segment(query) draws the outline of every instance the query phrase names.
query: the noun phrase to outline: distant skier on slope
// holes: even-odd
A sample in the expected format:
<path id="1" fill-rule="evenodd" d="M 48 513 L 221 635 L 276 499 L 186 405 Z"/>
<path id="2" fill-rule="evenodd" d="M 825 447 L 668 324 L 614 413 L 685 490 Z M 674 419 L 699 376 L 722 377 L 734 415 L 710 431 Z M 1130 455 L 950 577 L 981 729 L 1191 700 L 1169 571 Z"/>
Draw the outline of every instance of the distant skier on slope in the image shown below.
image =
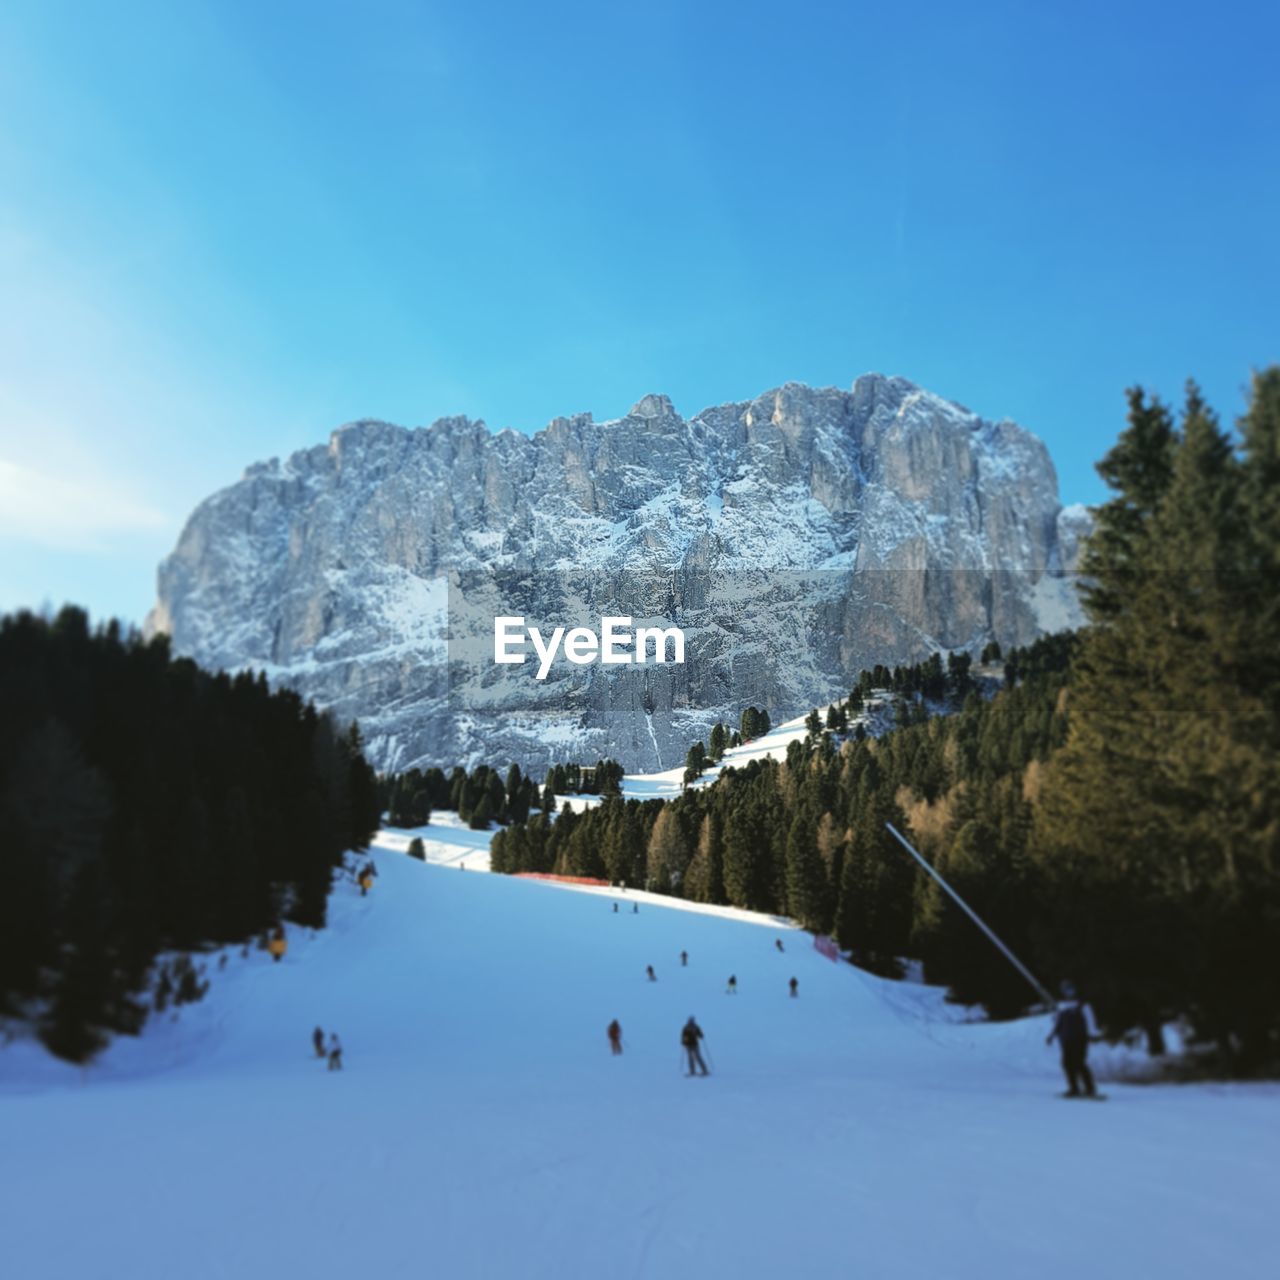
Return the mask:
<path id="1" fill-rule="evenodd" d="M 328 1065 L 328 1071 L 341 1071 L 343 1066 L 342 1060 L 343 1050 L 337 1033 L 331 1033 L 329 1040 Z"/>
<path id="2" fill-rule="evenodd" d="M 688 1068 L 687 1076 L 698 1074 L 705 1076 L 709 1074 L 701 1053 L 700 1042 L 705 1036 L 692 1014 L 682 1029 L 681 1036 L 681 1044 L 686 1054 Z"/>
<path id="3" fill-rule="evenodd" d="M 325 1037 L 322 1029 L 318 1026 L 313 1030 L 312 1039 L 315 1055 L 318 1059 L 326 1057 L 325 1044 Z"/>
<path id="4" fill-rule="evenodd" d="M 616 1018 L 609 1025 L 607 1029 L 607 1034 L 611 1048 L 612 1054 L 616 1056 L 622 1054 L 622 1030 L 620 1024 Z"/>
<path id="5" fill-rule="evenodd" d="M 783 953 L 784 951 L 784 945 L 782 940 L 779 938 L 775 940 L 775 945 L 778 952 Z"/>
<path id="6" fill-rule="evenodd" d="M 646 966 L 646 973 L 649 981 L 653 982 L 656 981 L 656 975 L 653 967 L 651 964 Z"/>
<path id="7" fill-rule="evenodd" d="M 789 984 L 790 996 L 793 998 L 797 997 L 798 993 L 798 980 L 793 976 L 790 980 Z"/>
<path id="8" fill-rule="evenodd" d="M 618 913 L 619 909 L 618 903 L 615 901 L 612 908 L 614 914 Z"/>
<path id="9" fill-rule="evenodd" d="M 731 975 L 728 980 L 726 991 L 727 994 L 737 994 L 737 982 L 736 975 Z"/>
<path id="10" fill-rule="evenodd" d="M 1068 982 L 1062 985 L 1063 999 L 1058 1008 L 1053 1027 L 1046 1039 L 1047 1046 L 1056 1038 L 1059 1042 L 1062 1066 L 1068 1085 L 1067 1097 L 1097 1097 L 1095 1082 L 1086 1060 L 1090 1036 L 1089 1014 L 1087 1006 L 1079 996 L 1073 984 Z"/>
<path id="11" fill-rule="evenodd" d="M 681 963 L 682 967 L 687 967 L 688 954 L 687 951 L 682 951 L 680 954 Z"/>
<path id="12" fill-rule="evenodd" d="M 633 909 L 632 914 L 638 914 L 638 903 L 633 903 Z"/>

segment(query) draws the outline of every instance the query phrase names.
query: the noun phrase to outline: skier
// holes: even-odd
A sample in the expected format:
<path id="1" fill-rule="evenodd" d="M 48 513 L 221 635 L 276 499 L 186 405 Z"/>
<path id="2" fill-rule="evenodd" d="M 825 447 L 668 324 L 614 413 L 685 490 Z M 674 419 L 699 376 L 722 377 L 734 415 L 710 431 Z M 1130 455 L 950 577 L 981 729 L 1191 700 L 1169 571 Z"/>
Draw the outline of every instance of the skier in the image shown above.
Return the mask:
<path id="1" fill-rule="evenodd" d="M 331 1033 L 329 1040 L 328 1065 L 328 1071 L 342 1071 L 342 1046 L 336 1033 Z"/>
<path id="2" fill-rule="evenodd" d="M 1067 1097 L 1097 1097 L 1093 1075 L 1087 1064 L 1087 1053 L 1090 1036 L 1087 1006 L 1079 997 L 1073 984 L 1068 982 L 1062 985 L 1063 999 L 1058 1008 L 1053 1027 L 1046 1039 L 1046 1045 L 1057 1039 L 1060 1045 L 1062 1066 L 1068 1085 Z"/>
<path id="3" fill-rule="evenodd" d="M 267 948 L 275 962 L 281 961 L 285 954 L 287 949 L 287 940 L 283 926 L 277 926 L 271 934 Z"/>
<path id="4" fill-rule="evenodd" d="M 613 913 L 618 913 L 619 909 L 617 902 L 613 902 Z"/>
<path id="5" fill-rule="evenodd" d="M 633 909 L 632 914 L 638 914 L 638 903 L 633 903 Z"/>
<path id="6" fill-rule="evenodd" d="M 775 940 L 775 944 L 776 948 L 779 953 L 784 953 L 784 946 L 782 940 L 779 938 Z"/>
<path id="7" fill-rule="evenodd" d="M 609 1025 L 607 1029 L 607 1034 L 613 1055 L 617 1056 L 622 1054 L 622 1033 L 620 1024 L 616 1018 Z"/>
<path id="8" fill-rule="evenodd" d="M 727 994 L 737 994 L 737 982 L 736 975 L 731 975 L 729 978 L 726 990 Z"/>
<path id="9" fill-rule="evenodd" d="M 680 956 L 681 962 L 682 967 L 687 967 L 688 952 L 682 951 Z"/>
<path id="10" fill-rule="evenodd" d="M 318 1026 L 313 1030 L 312 1041 L 316 1058 L 323 1058 L 326 1056 L 325 1051 L 325 1040 L 323 1030 Z"/>
<path id="11" fill-rule="evenodd" d="M 681 1044 L 685 1050 L 688 1068 L 687 1076 L 698 1074 L 705 1076 L 709 1074 L 701 1053 L 699 1043 L 705 1035 L 692 1014 L 681 1031 Z"/>
<path id="12" fill-rule="evenodd" d="M 789 981 L 790 996 L 793 998 L 797 997 L 798 993 L 798 980 L 793 976 Z"/>
<path id="13" fill-rule="evenodd" d="M 647 979 L 652 982 L 656 981 L 656 975 L 653 967 L 651 964 L 646 966 Z"/>

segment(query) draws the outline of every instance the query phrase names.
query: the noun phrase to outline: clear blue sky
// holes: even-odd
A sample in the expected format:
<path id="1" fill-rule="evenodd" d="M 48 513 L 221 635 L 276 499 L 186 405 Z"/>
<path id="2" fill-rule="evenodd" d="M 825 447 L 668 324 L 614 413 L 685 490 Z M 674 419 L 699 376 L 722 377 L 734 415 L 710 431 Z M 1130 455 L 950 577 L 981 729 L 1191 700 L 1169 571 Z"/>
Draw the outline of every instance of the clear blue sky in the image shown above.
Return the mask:
<path id="1" fill-rule="evenodd" d="M 1238 413 L 1250 369 L 1280 358 L 1280 5 L 1272 3 L 750 3 L 382 3 L 8 0 L 0 11 L 0 608 L 69 598 L 137 620 L 152 601 L 154 570 L 193 505 L 253 461 L 324 440 L 332 426 L 365 415 L 416 425 L 456 412 L 531 431 L 561 412 L 616 416 L 648 390 L 666 391 L 684 413 L 794 379 L 841 386 L 870 369 L 905 375 L 990 417 L 1013 416 L 1049 442 L 1067 501 L 1101 497 L 1091 466 L 1122 425 L 1124 387 L 1138 381 L 1174 398 L 1193 374 L 1228 417 Z"/>

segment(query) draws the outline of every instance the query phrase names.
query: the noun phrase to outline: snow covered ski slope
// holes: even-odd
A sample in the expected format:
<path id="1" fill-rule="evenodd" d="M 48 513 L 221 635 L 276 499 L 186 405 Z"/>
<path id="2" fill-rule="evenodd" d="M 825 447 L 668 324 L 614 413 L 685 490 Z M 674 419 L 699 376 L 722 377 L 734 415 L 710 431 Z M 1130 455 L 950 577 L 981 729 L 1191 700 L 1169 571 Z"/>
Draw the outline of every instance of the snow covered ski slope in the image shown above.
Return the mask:
<path id="1" fill-rule="evenodd" d="M 657 906 L 612 911 L 610 898 L 379 854 L 377 886 L 364 900 L 348 882 L 334 892 L 331 928 L 311 938 L 297 934 L 283 963 L 233 954 L 205 1002 L 116 1045 L 85 1074 L 52 1061 L 26 1042 L 0 1050 L 0 1267 L 19 1280 L 474 1277 L 905 1277 L 1261 1277 L 1275 1274 L 1274 1203 L 1280 1180 L 1276 1087 L 1131 1087 L 1110 1083 L 1107 1106 L 1065 1102 L 1042 1019 L 998 1026 L 958 1024 L 931 989 L 881 981 L 818 955 L 799 932 Z M 678 1031 L 691 1012 L 705 1028 L 714 1074 L 706 1081 L 682 1076 Z M 329 1074 L 308 1043 L 315 1024 L 343 1037 L 346 1070 Z M 604 1029 L 614 1016 L 623 1024 L 625 1054 L 611 1058 Z"/>

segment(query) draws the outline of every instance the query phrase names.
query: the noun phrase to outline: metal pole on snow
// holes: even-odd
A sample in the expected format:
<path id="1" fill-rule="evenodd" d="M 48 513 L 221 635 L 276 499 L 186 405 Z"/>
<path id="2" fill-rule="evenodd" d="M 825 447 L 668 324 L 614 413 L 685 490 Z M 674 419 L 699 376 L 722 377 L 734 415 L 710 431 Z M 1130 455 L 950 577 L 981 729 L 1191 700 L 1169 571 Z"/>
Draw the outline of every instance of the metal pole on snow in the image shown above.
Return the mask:
<path id="1" fill-rule="evenodd" d="M 886 821 L 885 825 L 888 830 L 920 865 L 943 889 L 982 931 L 1037 992 L 1044 1002 L 1051 1006 L 1056 1004 L 1055 998 L 994 932 L 932 866 L 891 823 Z"/>

